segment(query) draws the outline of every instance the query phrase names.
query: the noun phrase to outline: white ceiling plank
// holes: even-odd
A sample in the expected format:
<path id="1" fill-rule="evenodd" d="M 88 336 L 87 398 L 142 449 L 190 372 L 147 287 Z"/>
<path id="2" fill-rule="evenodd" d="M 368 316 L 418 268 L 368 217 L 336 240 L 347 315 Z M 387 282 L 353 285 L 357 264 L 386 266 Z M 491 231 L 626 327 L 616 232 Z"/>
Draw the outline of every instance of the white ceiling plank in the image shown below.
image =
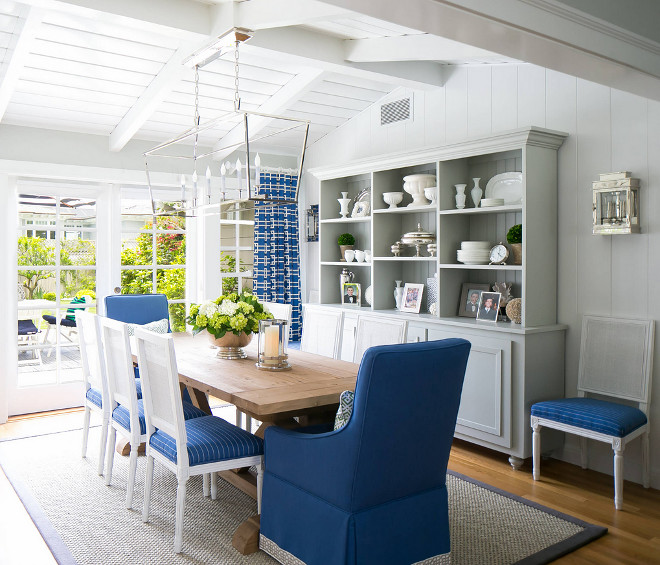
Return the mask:
<path id="1" fill-rule="evenodd" d="M 19 19 L 17 15 L 12 15 L 0 13 L 0 29 L 9 33 L 12 33 L 15 29 Z"/>
<path id="2" fill-rule="evenodd" d="M 236 26 L 256 30 L 278 27 L 284 27 L 331 19 L 344 16 L 351 11 L 314 0 L 249 0 L 251 1 L 236 3 L 234 15 Z M 216 18 L 221 22 L 228 8 L 228 4 L 221 5 L 216 8 Z"/>
<path id="3" fill-rule="evenodd" d="M 343 41 L 299 28 L 262 30 L 240 48 L 250 52 L 261 50 L 264 57 L 280 56 L 308 67 L 314 67 L 341 74 L 362 77 L 387 84 L 425 90 L 434 89 L 443 85 L 443 75 L 441 66 L 434 63 L 351 63 L 344 60 Z"/>
<path id="4" fill-rule="evenodd" d="M 120 151 L 172 90 L 175 84 L 179 82 L 187 69 L 182 65 L 182 61 L 190 54 L 191 44 L 184 44 L 177 49 L 170 59 L 151 82 L 143 94 L 135 104 L 126 114 L 113 131 L 109 140 L 109 150 L 115 152 Z"/>
<path id="5" fill-rule="evenodd" d="M 64 98 L 60 98 L 51 94 L 40 94 L 24 93 L 17 90 L 12 99 L 12 103 L 55 109 L 71 110 L 102 115 L 112 116 L 117 120 L 121 118 L 125 114 L 128 109 L 126 106 L 115 105 L 107 103 L 103 103 L 93 102 L 89 100 L 75 100 Z"/>
<path id="6" fill-rule="evenodd" d="M 210 85 L 206 85 L 200 84 L 199 95 L 199 99 L 200 109 L 205 108 L 214 107 L 218 104 L 223 104 L 228 101 L 233 103 L 234 93 L 233 89 L 217 87 Z M 177 89 L 166 98 L 165 102 L 178 105 L 183 105 L 189 109 L 194 102 L 194 91 L 188 92 L 179 90 L 181 85 L 177 85 Z M 240 90 L 242 104 L 248 104 L 257 107 L 267 101 L 270 96 Z"/>
<path id="7" fill-rule="evenodd" d="M 316 114 L 298 111 L 291 108 L 287 110 L 287 116 L 304 120 L 309 120 L 313 125 L 329 126 L 334 128 L 339 126 L 346 122 L 346 119 L 332 116 L 328 116 L 324 114 Z"/>
<path id="8" fill-rule="evenodd" d="M 265 82 L 245 79 L 239 80 L 239 88 L 240 92 L 250 92 L 263 95 L 271 96 L 277 92 L 282 86 L 273 84 Z M 213 86 L 218 87 L 222 89 L 231 91 L 232 100 L 235 87 L 234 76 L 216 75 L 213 80 Z M 184 79 L 176 90 L 182 92 L 194 92 L 194 80 Z M 200 75 L 200 85 L 209 84 L 206 79 L 202 80 L 203 75 Z"/>
<path id="9" fill-rule="evenodd" d="M 355 110 L 333 106 L 324 105 L 306 102 L 300 100 L 290 106 L 292 110 L 313 114 L 317 114 L 336 117 L 340 118 L 349 119 L 359 112 Z"/>
<path id="10" fill-rule="evenodd" d="M 85 133 L 97 135 L 109 135 L 112 129 L 112 125 L 99 125 L 94 123 L 64 119 L 58 117 L 50 119 L 40 116 L 35 116 L 31 114 L 24 114 L 16 115 L 12 114 L 11 116 L 7 116 L 2 122 L 7 124 L 25 127 L 30 127 L 78 133 Z"/>
<path id="11" fill-rule="evenodd" d="M 301 98 L 306 93 L 323 80 L 324 71 L 312 68 L 298 75 L 283 87 L 264 104 L 259 107 L 259 111 L 268 114 L 280 114 Z M 215 151 L 242 140 L 243 133 L 242 127 L 235 127 L 231 132 L 217 142 L 214 147 Z M 250 135 L 256 135 L 271 121 L 262 117 L 250 121 Z M 214 155 L 214 160 L 220 160 L 231 153 L 234 149 L 226 149 Z"/>
<path id="12" fill-rule="evenodd" d="M 102 92 L 86 89 L 75 88 L 68 85 L 56 85 L 26 80 L 23 77 L 19 82 L 15 90 L 16 93 L 21 93 L 32 94 L 76 101 L 88 101 L 93 103 L 114 105 L 123 107 L 127 109 L 131 107 L 135 102 L 137 97 L 120 94 L 113 92 Z"/>
<path id="13" fill-rule="evenodd" d="M 10 46 L 11 40 L 11 34 L 9 33 L 0 31 L 0 49 L 6 49 Z"/>
<path id="14" fill-rule="evenodd" d="M 72 122 L 85 123 L 101 125 L 107 125 L 114 127 L 117 121 L 116 117 L 112 116 L 84 112 L 76 110 L 56 109 L 48 108 L 41 106 L 36 106 L 20 104 L 12 101 L 7 110 L 7 116 L 11 115 L 14 116 L 18 115 L 29 116 L 46 120 L 68 120 Z"/>
<path id="15" fill-rule="evenodd" d="M 4 75 L 0 84 L 0 122 L 1 122 L 15 88 L 17 84 L 30 52 L 30 48 L 32 44 L 42 20 L 43 14 L 42 10 L 31 8 L 26 10 L 25 18 L 22 22 L 21 30 L 17 30 L 19 34 L 11 53 L 11 57 L 6 67 Z"/>
<path id="16" fill-rule="evenodd" d="M 138 98 L 144 90 L 144 86 L 116 82 L 108 80 L 63 73 L 54 70 L 26 67 L 22 74 L 22 78 L 30 81 L 62 86 L 67 86 L 78 89 L 84 92 L 88 90 L 102 92 L 115 93 Z"/>
<path id="17" fill-rule="evenodd" d="M 310 103 L 349 109 L 359 112 L 370 106 L 372 102 L 344 96 L 334 96 L 321 92 L 312 91 L 307 93 L 304 97 L 301 98 L 301 102 L 306 102 Z"/>
<path id="18" fill-rule="evenodd" d="M 344 42 L 346 60 L 354 62 L 412 61 L 424 60 L 429 61 L 448 61 L 495 57 L 501 57 L 504 62 L 507 58 L 485 50 L 448 39 L 428 34 L 419 34 L 394 37 L 382 37 L 370 39 L 348 40 Z"/>

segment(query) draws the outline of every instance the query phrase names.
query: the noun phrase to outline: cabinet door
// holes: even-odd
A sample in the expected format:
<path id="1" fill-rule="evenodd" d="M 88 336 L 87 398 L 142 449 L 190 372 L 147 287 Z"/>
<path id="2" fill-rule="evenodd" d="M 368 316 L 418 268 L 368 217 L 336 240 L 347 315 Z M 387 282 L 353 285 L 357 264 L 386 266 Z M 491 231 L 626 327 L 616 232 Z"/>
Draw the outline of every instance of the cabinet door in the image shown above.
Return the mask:
<path id="1" fill-rule="evenodd" d="M 407 333 L 407 343 L 423 342 L 426 341 L 426 328 L 419 326 L 413 325 L 409 325 Z"/>
<path id="2" fill-rule="evenodd" d="M 511 341 L 502 339 L 471 335 L 461 335 L 434 329 L 428 329 L 429 340 L 462 337 L 469 340 L 472 346 L 467 366 L 457 421 L 456 436 L 482 440 L 505 447 L 511 447 Z"/>
<path id="3" fill-rule="evenodd" d="M 340 359 L 346 361 L 352 362 L 354 353 L 357 327 L 357 318 L 345 316 L 344 318 L 342 336 L 342 341 Z"/>

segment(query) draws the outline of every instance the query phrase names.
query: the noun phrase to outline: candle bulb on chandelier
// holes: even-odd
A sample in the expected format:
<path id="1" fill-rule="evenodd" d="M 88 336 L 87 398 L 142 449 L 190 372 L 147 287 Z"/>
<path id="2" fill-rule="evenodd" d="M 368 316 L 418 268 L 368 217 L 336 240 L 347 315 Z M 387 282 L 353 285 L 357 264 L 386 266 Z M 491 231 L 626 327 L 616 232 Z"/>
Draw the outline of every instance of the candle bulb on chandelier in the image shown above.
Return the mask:
<path id="1" fill-rule="evenodd" d="M 210 203 L 211 197 L 211 173 L 210 166 L 207 166 L 206 173 L 206 182 L 207 198 L 207 202 Z"/>
<path id="2" fill-rule="evenodd" d="M 185 203 L 185 199 L 186 183 L 185 175 L 182 174 L 180 178 L 181 190 L 181 204 Z"/>
<path id="3" fill-rule="evenodd" d="M 192 191 L 192 193 L 195 204 L 197 203 L 198 194 L 197 193 L 197 182 L 198 178 L 196 170 L 193 172 L 192 179 L 193 186 Z"/>
<path id="4" fill-rule="evenodd" d="M 261 161 L 258 152 L 255 158 L 255 185 L 258 186 L 260 185 L 260 169 Z"/>

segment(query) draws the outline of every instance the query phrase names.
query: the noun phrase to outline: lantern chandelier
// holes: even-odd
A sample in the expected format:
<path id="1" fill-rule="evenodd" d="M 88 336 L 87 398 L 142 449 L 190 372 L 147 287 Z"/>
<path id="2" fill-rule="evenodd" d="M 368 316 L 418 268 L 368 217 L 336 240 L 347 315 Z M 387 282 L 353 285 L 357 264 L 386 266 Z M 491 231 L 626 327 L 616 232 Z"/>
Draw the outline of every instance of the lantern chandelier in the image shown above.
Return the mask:
<path id="1" fill-rule="evenodd" d="M 297 204 L 310 121 L 283 116 L 241 109 L 239 89 L 239 44 L 250 39 L 252 31 L 240 28 L 233 28 L 187 58 L 183 63 L 194 68 L 194 109 L 193 126 L 175 137 L 144 152 L 147 182 L 154 215 L 177 215 L 193 216 L 252 209 L 259 206 Z M 199 69 L 227 52 L 234 47 L 234 92 L 233 109 L 207 122 L 202 123 L 199 108 Z M 296 142 L 296 151 L 299 155 L 296 169 L 277 169 L 289 174 L 295 182 L 295 190 L 293 194 L 282 195 L 281 187 L 271 185 L 265 178 L 259 153 L 253 154 L 249 145 L 280 136 L 289 147 Z M 181 175 L 181 202 L 162 209 L 154 198 L 148 162 L 151 157 L 192 161 L 191 190 L 187 187 L 185 174 Z M 206 152 L 200 152 L 199 141 L 200 133 L 216 127 L 231 132 L 226 144 Z M 220 195 L 212 193 L 211 183 L 213 167 L 220 173 Z M 192 140 L 192 154 L 174 154 L 172 148 L 188 147 Z M 234 152 L 239 154 L 234 164 L 228 160 L 218 163 L 219 158 Z M 206 163 L 204 187 L 199 181 L 198 167 Z"/>

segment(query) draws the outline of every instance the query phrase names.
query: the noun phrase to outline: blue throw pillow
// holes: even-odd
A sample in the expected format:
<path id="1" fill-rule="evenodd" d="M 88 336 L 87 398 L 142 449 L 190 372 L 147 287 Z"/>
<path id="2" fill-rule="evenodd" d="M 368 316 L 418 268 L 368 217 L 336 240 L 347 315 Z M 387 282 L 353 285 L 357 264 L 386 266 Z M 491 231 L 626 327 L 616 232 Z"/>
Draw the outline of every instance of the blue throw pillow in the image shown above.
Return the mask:
<path id="1" fill-rule="evenodd" d="M 354 399 L 355 393 L 352 391 L 345 391 L 341 393 L 339 407 L 335 420 L 334 426 L 334 430 L 342 429 L 349 421 L 353 410 Z"/>

